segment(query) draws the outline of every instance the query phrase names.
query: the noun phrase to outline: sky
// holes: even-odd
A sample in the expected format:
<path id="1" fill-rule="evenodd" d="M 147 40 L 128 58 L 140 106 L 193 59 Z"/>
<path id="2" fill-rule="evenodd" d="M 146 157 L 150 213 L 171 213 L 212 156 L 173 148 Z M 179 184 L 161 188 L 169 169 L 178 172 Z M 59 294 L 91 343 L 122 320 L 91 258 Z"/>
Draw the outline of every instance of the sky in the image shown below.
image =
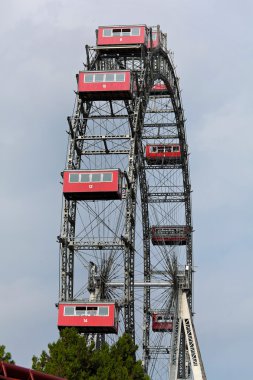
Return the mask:
<path id="1" fill-rule="evenodd" d="M 252 317 L 253 313 L 252 246 L 253 213 L 252 198 L 253 181 L 252 170 L 253 126 L 252 87 L 253 34 L 252 27 L 253 3 L 248 0 L 240 2 L 233 0 L 129 0 L 124 3 L 113 0 L 0 0 L 0 81 L 0 159 L 2 171 L 0 191 L 1 212 L 0 216 L 1 242 L 0 287 L 1 296 L 0 329 L 0 341 L 11 353 L 17 364 L 30 367 L 33 354 L 37 355 L 58 337 L 55 304 L 58 300 L 58 246 L 56 239 L 60 229 L 62 195 L 60 181 L 60 172 L 64 169 L 67 144 L 67 116 L 72 114 L 76 84 L 75 76 L 85 60 L 85 44 L 95 45 L 95 30 L 98 25 L 135 24 L 159 25 L 168 36 L 168 48 L 174 52 L 174 59 L 181 85 L 189 148 L 193 208 L 195 281 L 194 292 L 195 324 L 208 380 L 236 380 L 249 377 L 249 364 L 252 359 Z"/>

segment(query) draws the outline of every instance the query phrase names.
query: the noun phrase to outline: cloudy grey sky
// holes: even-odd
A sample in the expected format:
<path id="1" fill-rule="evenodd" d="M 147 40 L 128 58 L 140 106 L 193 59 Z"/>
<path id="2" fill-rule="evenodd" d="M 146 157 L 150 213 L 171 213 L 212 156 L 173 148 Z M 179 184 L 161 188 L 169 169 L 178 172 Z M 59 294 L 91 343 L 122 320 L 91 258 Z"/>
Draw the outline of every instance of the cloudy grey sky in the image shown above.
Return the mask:
<path id="1" fill-rule="evenodd" d="M 1 36 L 0 89 L 0 150 L 2 171 L 0 193 L 1 256 L 0 273 L 1 306 L 0 321 L 0 344 L 5 344 L 18 364 L 30 367 L 32 354 L 38 354 L 52 341 L 57 338 L 55 302 L 58 298 L 58 246 L 55 240 L 60 228 L 61 190 L 59 173 L 65 166 L 67 116 L 71 114 L 74 102 L 75 74 L 83 65 L 85 44 L 95 44 L 95 30 L 98 25 L 145 23 L 149 25 L 160 24 L 162 30 L 168 34 L 168 47 L 174 51 L 178 75 L 181 79 L 182 96 L 187 120 L 187 133 L 190 150 L 191 179 L 193 190 L 194 251 L 196 268 L 195 285 L 195 322 L 208 379 L 221 380 L 234 380 L 249 378 L 252 347 L 253 286 L 252 281 L 252 229 L 253 225 L 252 198 L 253 182 L 252 169 L 253 106 L 252 87 L 253 34 L 252 29 L 253 6 L 251 1 L 219 0 L 129 0 L 125 3 L 114 0 L 0 0 L 0 32 Z"/>

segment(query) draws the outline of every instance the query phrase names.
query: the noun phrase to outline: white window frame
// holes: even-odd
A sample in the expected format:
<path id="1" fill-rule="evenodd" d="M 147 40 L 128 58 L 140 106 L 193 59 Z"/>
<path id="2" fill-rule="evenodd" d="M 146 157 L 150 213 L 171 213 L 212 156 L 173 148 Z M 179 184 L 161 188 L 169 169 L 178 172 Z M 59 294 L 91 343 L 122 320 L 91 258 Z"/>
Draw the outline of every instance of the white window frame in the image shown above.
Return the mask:
<path id="1" fill-rule="evenodd" d="M 84 315 L 91 317 L 96 317 L 98 316 L 99 306 L 90 306 L 86 306 L 86 314 Z M 96 307 L 96 310 L 92 310 L 88 310 L 88 308 L 89 307 Z M 88 314 L 88 311 L 90 312 L 94 312 L 97 311 L 96 312 L 95 316 L 94 314 Z"/>
<path id="2" fill-rule="evenodd" d="M 69 176 L 69 182 L 70 184 L 75 183 L 79 183 L 80 181 L 80 175 L 79 174 L 81 173 L 72 173 L 74 172 L 71 173 L 70 171 Z M 78 175 L 78 181 L 76 182 L 71 181 L 70 179 L 71 175 L 74 175 L 72 174 L 77 175 Z"/>
<path id="3" fill-rule="evenodd" d="M 150 153 L 157 153 L 157 146 L 151 146 L 150 149 Z"/>
<path id="4" fill-rule="evenodd" d="M 99 306 L 98 308 L 98 312 L 97 316 L 102 317 L 108 317 L 110 314 L 109 310 L 109 306 L 107 305 L 105 306 Z M 99 315 L 99 311 L 100 307 L 106 308 L 105 307 L 107 308 L 107 314 L 105 315 Z"/>
<path id="5" fill-rule="evenodd" d="M 124 83 L 126 79 L 125 72 L 123 73 L 115 73 L 115 83 Z M 119 80 L 121 81 L 117 80 L 116 82 L 116 75 L 118 74 L 123 75 L 123 80 Z"/>
<path id="6" fill-rule="evenodd" d="M 92 315 L 88 314 L 88 310 L 87 308 L 90 306 L 88 305 L 82 307 L 86 309 L 84 311 L 83 309 L 83 315 L 80 315 L 76 313 L 76 307 L 81 307 L 77 305 L 64 305 L 64 308 L 63 315 L 67 317 L 81 317 L 85 316 L 96 317 L 108 317 L 110 314 L 110 309 L 109 305 L 101 305 L 97 306 L 93 305 L 98 309 L 91 311 L 96 311 L 96 315 Z M 99 311 L 100 307 L 107 308 L 107 314 L 101 315 L 99 315 Z M 69 315 L 70 314 L 65 314 L 65 308 L 67 308 L 68 307 L 73 308 L 73 314 Z M 91 307 L 93 307 L 92 305 Z"/>
<path id="7" fill-rule="evenodd" d="M 68 305 L 64 305 L 64 310 L 63 314 L 64 316 L 69 317 L 75 316 L 75 306 Z M 65 308 L 67 307 L 72 307 L 74 309 L 74 313 L 70 315 L 69 314 L 65 314 Z"/>
<path id="8" fill-rule="evenodd" d="M 141 28 L 137 26 L 135 26 L 131 28 L 131 36 L 135 37 L 139 37 L 141 34 Z M 138 27 L 139 33 L 138 31 L 138 36 L 137 34 L 133 35 L 132 34 L 132 29 L 133 29 L 136 28 L 137 29 Z"/>
<path id="9" fill-rule="evenodd" d="M 128 28 L 125 27 L 111 28 L 112 29 L 106 28 L 103 29 L 103 34 L 102 34 L 104 38 L 119 37 L 139 37 L 141 34 L 141 28 L 139 26 L 136 26 Z M 118 36 L 114 36 L 113 34 L 113 30 L 116 29 L 120 30 L 120 35 Z M 130 35 L 123 35 L 123 29 L 130 29 Z M 104 33 L 105 30 L 110 30 L 111 34 L 110 36 L 106 36 Z M 132 34 L 132 30 L 135 29 L 133 28 L 138 29 L 138 34 Z"/>
<path id="10" fill-rule="evenodd" d="M 114 176 L 114 172 L 94 172 L 72 173 L 70 171 L 69 176 L 69 182 L 70 184 L 75 183 L 83 183 L 81 184 L 88 183 L 109 183 L 113 182 Z M 95 174 L 100 174 L 101 181 L 92 181 L 92 175 Z M 70 176 L 73 174 L 78 175 L 78 181 L 74 182 L 71 182 L 70 180 Z M 81 179 L 81 175 L 84 175 L 82 174 L 87 174 L 89 177 L 89 181 L 85 182 L 82 182 Z M 110 181 L 108 180 L 105 181 L 104 178 L 104 174 L 111 174 L 111 179 Z"/>
<path id="11" fill-rule="evenodd" d="M 85 72 L 84 74 L 84 83 L 89 84 L 89 83 L 93 83 L 94 81 L 94 74 L 93 73 L 89 73 Z M 85 79 L 86 79 L 86 75 L 91 75 L 92 77 L 92 81 L 91 82 L 87 82 Z"/>
<path id="12" fill-rule="evenodd" d="M 84 74 L 84 82 L 85 84 L 98 83 L 124 83 L 126 79 L 126 77 L 125 72 L 116 72 L 110 73 L 106 72 L 108 73 L 88 73 L 88 75 L 92 75 L 92 81 L 90 82 L 86 82 L 85 78 L 86 78 L 87 73 Z M 98 82 L 96 81 L 95 80 L 95 76 L 96 74 L 100 74 L 103 75 L 103 80 Z M 106 78 L 106 74 L 113 74 L 114 76 L 114 77 L 113 81 L 107 81 Z M 123 80 L 117 80 L 116 82 L 116 75 L 119 74 L 123 75 Z"/>
<path id="13" fill-rule="evenodd" d="M 112 30 L 114 29 L 110 28 L 112 29 L 106 28 L 104 28 L 103 31 L 103 37 L 107 38 L 108 37 L 109 38 L 113 36 Z M 107 37 L 104 33 L 105 30 L 110 30 L 111 34 L 109 37 L 107 34 Z"/>
<path id="14" fill-rule="evenodd" d="M 86 309 L 84 311 L 83 309 L 83 314 L 77 314 L 77 313 L 76 307 L 81 307 L 76 305 L 75 308 L 75 316 L 77 317 L 81 317 L 86 316 L 87 306 L 84 306 L 82 307 Z"/>
<path id="15" fill-rule="evenodd" d="M 113 172 L 103 172 L 102 174 L 102 178 L 103 178 L 102 182 L 108 183 L 113 182 Z M 111 180 L 109 181 L 104 181 L 104 174 L 111 174 Z"/>

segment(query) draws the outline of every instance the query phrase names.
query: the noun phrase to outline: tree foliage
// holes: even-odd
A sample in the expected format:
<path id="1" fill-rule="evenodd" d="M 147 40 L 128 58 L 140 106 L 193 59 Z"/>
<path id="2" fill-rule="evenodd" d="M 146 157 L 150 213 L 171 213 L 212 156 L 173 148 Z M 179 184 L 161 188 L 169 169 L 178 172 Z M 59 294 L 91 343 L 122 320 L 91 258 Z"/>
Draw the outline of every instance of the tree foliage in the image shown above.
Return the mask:
<path id="1" fill-rule="evenodd" d="M 4 345 L 0 345 L 0 361 L 9 362 L 7 363 L 15 364 L 14 360 L 13 360 L 10 352 L 6 352 L 6 347 Z"/>
<path id="2" fill-rule="evenodd" d="M 48 352 L 42 351 L 40 357 L 33 356 L 32 361 L 32 368 L 36 370 L 65 378 L 69 380 L 147 380 L 150 378 L 144 372 L 140 361 L 136 361 L 135 356 L 138 347 L 133 342 L 131 338 L 128 334 L 124 334 L 112 347 L 105 343 L 100 350 L 94 350 L 94 346 L 88 346 L 85 337 L 79 335 L 74 328 L 66 328 L 60 334 L 60 338 L 55 342 L 48 345 Z"/>

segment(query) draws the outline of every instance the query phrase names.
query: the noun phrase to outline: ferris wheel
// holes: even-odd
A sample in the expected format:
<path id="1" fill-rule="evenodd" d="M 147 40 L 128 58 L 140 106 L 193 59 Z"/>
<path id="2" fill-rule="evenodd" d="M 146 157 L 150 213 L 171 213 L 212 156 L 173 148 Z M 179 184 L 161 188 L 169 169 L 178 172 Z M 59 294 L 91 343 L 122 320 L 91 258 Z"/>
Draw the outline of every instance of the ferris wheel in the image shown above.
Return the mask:
<path id="1" fill-rule="evenodd" d="M 184 116 L 178 80 L 170 53 L 167 49 L 166 35 L 158 27 L 148 27 L 144 25 L 98 27 L 96 46 L 86 46 L 87 62 L 77 76 L 76 104 L 72 116 L 68 117 L 69 139 L 66 166 L 62 173 L 63 183 L 63 205 L 61 233 L 58 238 L 60 245 L 60 286 L 58 310 L 58 328 L 74 326 L 99 348 L 103 341 L 113 342 L 124 332 L 130 333 L 139 348 L 137 353 L 151 379 L 206 379 L 192 321 L 192 242 L 191 191 L 188 161 L 188 152 L 184 124 Z"/>

